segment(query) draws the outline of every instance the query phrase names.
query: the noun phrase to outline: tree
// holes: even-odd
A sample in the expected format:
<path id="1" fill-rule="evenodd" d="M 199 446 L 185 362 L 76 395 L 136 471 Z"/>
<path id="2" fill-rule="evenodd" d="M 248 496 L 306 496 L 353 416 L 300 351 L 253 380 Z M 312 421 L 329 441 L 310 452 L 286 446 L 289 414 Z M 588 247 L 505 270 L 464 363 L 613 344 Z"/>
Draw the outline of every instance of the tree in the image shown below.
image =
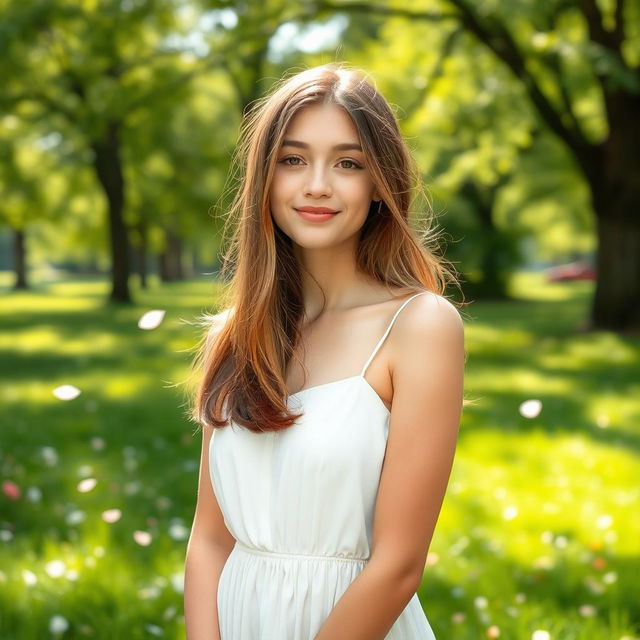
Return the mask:
<path id="1" fill-rule="evenodd" d="M 497 0 L 489 6 L 462 0 L 425 0 L 422 10 L 373 3 L 320 1 L 315 5 L 319 11 L 364 11 L 386 16 L 402 16 L 411 20 L 452 22 L 471 34 L 500 60 L 522 86 L 541 123 L 565 145 L 589 188 L 598 240 L 596 288 L 590 315 L 590 328 L 623 331 L 640 331 L 640 215 L 640 181 L 636 178 L 640 173 L 640 129 L 637 125 L 637 115 L 640 111 L 640 42 L 638 25 L 640 13 L 637 3 L 620 1 L 598 5 L 595 0 L 557 0 L 545 3 L 522 0 L 515 11 L 512 2 Z"/>
<path id="2" fill-rule="evenodd" d="M 16 1 L 5 2 L 5 17 L 0 34 L 1 70 L 7 78 L 0 103 L 21 118 L 55 120 L 56 130 L 90 153 L 91 165 L 105 196 L 109 223 L 112 278 L 111 300 L 130 301 L 129 282 L 129 239 L 124 217 L 127 196 L 122 154 L 123 137 L 132 118 L 148 103 L 180 99 L 180 90 L 198 70 L 198 62 L 181 56 L 183 52 L 172 47 L 167 37 L 180 32 L 179 3 L 175 0 L 148 0 L 128 5 L 116 0 L 101 3 L 56 1 L 35 4 Z"/>

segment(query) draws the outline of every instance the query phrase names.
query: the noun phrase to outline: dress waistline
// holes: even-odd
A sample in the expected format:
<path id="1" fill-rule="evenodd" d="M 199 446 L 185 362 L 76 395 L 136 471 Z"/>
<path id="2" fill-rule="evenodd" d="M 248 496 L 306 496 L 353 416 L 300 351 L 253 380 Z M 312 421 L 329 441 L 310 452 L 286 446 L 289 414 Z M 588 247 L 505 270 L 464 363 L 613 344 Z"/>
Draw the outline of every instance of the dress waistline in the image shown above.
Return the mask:
<path id="1" fill-rule="evenodd" d="M 299 554 L 275 552 L 275 551 L 260 549 L 248 546 L 236 539 L 235 547 L 247 553 L 258 555 L 275 559 L 317 560 L 332 561 L 340 561 L 352 563 L 366 563 L 369 559 L 352 556 L 324 555 Z"/>

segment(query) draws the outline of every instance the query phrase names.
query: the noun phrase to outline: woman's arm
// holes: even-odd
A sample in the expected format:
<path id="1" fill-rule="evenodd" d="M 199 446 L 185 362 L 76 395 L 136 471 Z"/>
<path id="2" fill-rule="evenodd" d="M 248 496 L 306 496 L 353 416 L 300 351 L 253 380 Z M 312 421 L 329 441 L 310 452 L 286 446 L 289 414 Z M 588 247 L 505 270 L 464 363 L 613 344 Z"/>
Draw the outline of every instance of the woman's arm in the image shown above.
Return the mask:
<path id="1" fill-rule="evenodd" d="M 463 399 L 464 335 L 462 320 L 456 308 L 445 298 L 435 295 L 418 297 L 398 318 L 392 352 L 392 373 L 394 391 L 388 441 L 376 501 L 371 556 L 365 568 L 349 586 L 323 624 L 314 640 L 383 640 L 421 584 L 426 558 L 451 472 L 457 439 Z"/>
<path id="2" fill-rule="evenodd" d="M 204 426 L 203 431 L 197 503 L 186 554 L 185 569 L 184 604 L 185 621 L 187 640 L 220 640 L 217 605 L 217 592 L 220 575 L 227 559 L 236 541 L 225 525 L 222 513 L 212 488 L 209 471 L 209 446 L 213 430 Z"/>

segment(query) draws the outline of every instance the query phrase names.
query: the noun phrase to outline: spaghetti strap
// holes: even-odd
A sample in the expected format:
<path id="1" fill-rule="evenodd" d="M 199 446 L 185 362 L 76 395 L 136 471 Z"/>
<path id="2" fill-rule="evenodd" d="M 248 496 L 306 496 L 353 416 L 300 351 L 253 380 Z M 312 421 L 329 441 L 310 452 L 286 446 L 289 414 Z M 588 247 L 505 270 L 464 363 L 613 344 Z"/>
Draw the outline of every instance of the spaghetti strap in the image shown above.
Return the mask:
<path id="1" fill-rule="evenodd" d="M 361 377 L 364 377 L 366 370 L 384 341 L 391 329 L 396 319 L 401 311 L 408 302 L 417 296 L 429 293 L 428 291 L 424 291 L 411 296 L 406 300 L 402 303 L 395 313 L 381 338 L 375 347 L 373 351 L 364 366 L 360 374 Z"/>

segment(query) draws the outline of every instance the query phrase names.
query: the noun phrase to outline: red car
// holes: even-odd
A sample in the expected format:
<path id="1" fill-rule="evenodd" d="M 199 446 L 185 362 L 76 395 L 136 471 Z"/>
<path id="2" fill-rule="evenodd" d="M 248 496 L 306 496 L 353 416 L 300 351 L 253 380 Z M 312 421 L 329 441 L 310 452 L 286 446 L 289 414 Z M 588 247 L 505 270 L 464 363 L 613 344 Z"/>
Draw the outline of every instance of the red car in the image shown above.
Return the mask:
<path id="1" fill-rule="evenodd" d="M 546 270 L 546 278 L 547 282 L 556 282 L 578 280 L 596 280 L 596 269 L 584 261 L 576 261 L 563 265 L 559 265 Z"/>

